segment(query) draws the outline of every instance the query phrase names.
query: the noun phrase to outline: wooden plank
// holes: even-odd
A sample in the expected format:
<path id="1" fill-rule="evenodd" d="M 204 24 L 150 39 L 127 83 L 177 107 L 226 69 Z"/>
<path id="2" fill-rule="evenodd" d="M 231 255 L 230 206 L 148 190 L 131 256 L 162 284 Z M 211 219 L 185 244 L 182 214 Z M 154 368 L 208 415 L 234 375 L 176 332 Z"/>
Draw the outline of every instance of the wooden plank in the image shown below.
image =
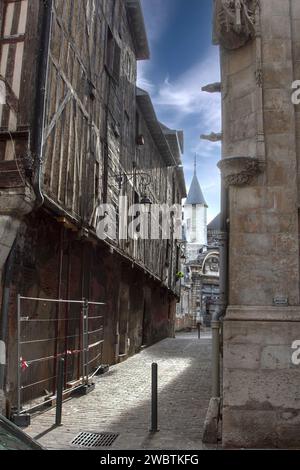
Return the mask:
<path id="1" fill-rule="evenodd" d="M 72 107 L 70 104 L 66 109 L 65 139 L 64 146 L 65 171 L 64 178 L 64 191 L 62 195 L 64 206 L 68 208 L 70 207 L 68 194 L 72 189 L 73 184 L 74 186 L 74 181 L 71 180 L 72 171 L 72 167 L 74 164 L 74 156 L 71 152 L 71 144 L 73 136 L 73 126 L 72 111 Z"/>
<path id="2" fill-rule="evenodd" d="M 67 92 L 66 93 L 53 116 L 51 121 L 48 127 L 46 128 L 45 133 L 44 140 L 46 141 L 51 133 L 55 127 L 57 123 L 57 122 L 61 117 L 71 99 L 72 95 L 72 94 L 71 90 L 67 90 Z"/>
<path id="3" fill-rule="evenodd" d="M 58 187 L 57 198 L 60 203 L 64 204 L 65 182 L 65 176 L 67 164 L 67 156 L 64 151 L 65 149 L 65 142 L 68 138 L 68 126 L 66 116 L 66 107 L 61 116 L 60 124 L 61 124 L 60 128 L 60 132 L 59 161 L 58 183 Z"/>

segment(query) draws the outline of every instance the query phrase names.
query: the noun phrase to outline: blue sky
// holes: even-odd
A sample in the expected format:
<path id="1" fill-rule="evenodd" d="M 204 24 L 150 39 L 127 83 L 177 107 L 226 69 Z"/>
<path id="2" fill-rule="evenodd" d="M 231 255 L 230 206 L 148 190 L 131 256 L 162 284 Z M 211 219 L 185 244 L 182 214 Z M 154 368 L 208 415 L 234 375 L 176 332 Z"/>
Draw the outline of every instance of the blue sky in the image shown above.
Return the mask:
<path id="1" fill-rule="evenodd" d="M 220 80 L 218 48 L 211 45 L 212 5 L 212 0 L 141 0 L 142 3 L 151 52 L 151 60 L 139 62 L 138 71 L 138 85 L 150 93 L 159 119 L 170 128 L 177 129 L 183 129 L 185 134 L 185 152 L 183 158 L 187 187 L 189 187 L 193 173 L 194 161 L 194 154 L 198 153 L 198 177 L 209 208 L 207 219 L 211 220 L 219 211 L 220 174 L 216 165 L 220 158 L 221 147 L 219 143 L 212 143 L 200 140 L 200 135 L 221 130 L 220 94 L 209 94 L 201 91 L 202 86 Z"/>

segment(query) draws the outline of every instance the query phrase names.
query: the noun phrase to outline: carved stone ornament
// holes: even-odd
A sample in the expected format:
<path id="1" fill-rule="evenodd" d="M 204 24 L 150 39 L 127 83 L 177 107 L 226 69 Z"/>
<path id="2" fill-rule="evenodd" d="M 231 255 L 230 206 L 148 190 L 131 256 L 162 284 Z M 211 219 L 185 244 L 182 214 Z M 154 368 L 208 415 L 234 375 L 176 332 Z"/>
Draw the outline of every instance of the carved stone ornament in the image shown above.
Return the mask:
<path id="1" fill-rule="evenodd" d="M 236 186 L 240 186 L 250 184 L 252 179 L 262 171 L 261 166 L 259 160 L 252 157 L 239 156 L 235 157 L 227 157 L 221 160 L 218 164 L 219 169 L 221 170 L 222 178 L 228 188 L 230 185 Z"/>
<path id="2" fill-rule="evenodd" d="M 233 50 L 242 47 L 250 40 L 254 38 L 255 34 L 255 27 L 256 9 L 259 4 L 257 0 L 214 0 L 214 25 L 213 40 L 214 44 L 220 45 L 227 49 Z"/>
<path id="3" fill-rule="evenodd" d="M 223 134 L 221 133 L 216 133 L 212 132 L 212 133 L 208 135 L 204 134 L 203 133 L 200 137 L 201 140 L 206 140 L 212 142 L 217 142 L 222 141 L 223 137 Z"/>

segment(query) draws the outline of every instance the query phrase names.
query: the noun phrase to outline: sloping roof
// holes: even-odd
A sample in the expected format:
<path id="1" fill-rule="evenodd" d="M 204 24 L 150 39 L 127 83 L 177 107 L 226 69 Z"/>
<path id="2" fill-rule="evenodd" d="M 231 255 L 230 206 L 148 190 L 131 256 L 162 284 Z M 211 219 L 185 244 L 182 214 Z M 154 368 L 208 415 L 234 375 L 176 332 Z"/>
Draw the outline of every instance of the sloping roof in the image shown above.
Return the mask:
<path id="1" fill-rule="evenodd" d="M 221 214 L 218 214 L 210 223 L 207 227 L 208 230 L 220 230 Z"/>
<path id="2" fill-rule="evenodd" d="M 182 198 L 186 198 L 186 186 L 184 172 L 181 163 L 181 149 L 183 149 L 183 131 L 171 130 L 158 121 L 152 102 L 150 95 L 145 91 L 137 87 L 136 92 L 137 102 L 140 110 L 145 120 L 152 137 L 161 155 L 164 159 L 166 163 L 166 166 L 174 167 Z"/>
<path id="3" fill-rule="evenodd" d="M 182 167 L 182 163 L 181 156 L 184 150 L 184 132 L 181 130 L 174 130 L 169 128 L 164 124 L 160 122 L 161 128 L 165 136 L 170 148 L 177 165 L 176 170 L 177 179 L 181 190 L 181 195 L 184 199 L 187 195 L 186 190 L 186 186 L 184 172 Z"/>
<path id="4" fill-rule="evenodd" d="M 140 0 L 125 0 L 127 14 L 129 25 L 135 48 L 136 56 L 137 60 L 145 60 L 150 58 L 150 53 L 149 46 L 143 14 Z"/>
<path id="5" fill-rule="evenodd" d="M 136 94 L 137 98 L 137 102 L 145 120 L 147 124 L 149 130 L 159 150 L 167 165 L 168 166 L 177 165 L 168 142 L 159 122 L 156 115 L 150 96 L 147 92 L 137 87 Z"/>
<path id="6" fill-rule="evenodd" d="M 183 131 L 179 131 L 168 128 L 167 126 L 161 123 L 160 123 L 162 130 L 165 135 L 170 147 L 173 154 L 178 164 L 181 164 L 181 154 L 183 153 L 184 149 L 184 136 Z"/>
<path id="7" fill-rule="evenodd" d="M 200 204 L 205 206 L 208 207 L 202 192 L 196 173 L 195 173 L 191 184 L 185 205 L 196 205 Z"/>

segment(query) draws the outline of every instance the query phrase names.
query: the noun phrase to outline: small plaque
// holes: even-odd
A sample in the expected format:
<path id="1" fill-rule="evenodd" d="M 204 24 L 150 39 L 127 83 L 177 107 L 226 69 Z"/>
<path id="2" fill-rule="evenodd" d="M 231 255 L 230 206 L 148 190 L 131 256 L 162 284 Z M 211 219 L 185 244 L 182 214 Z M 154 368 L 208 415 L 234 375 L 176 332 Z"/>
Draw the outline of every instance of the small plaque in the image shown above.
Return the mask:
<path id="1" fill-rule="evenodd" d="M 283 296 L 278 296 L 273 299 L 274 305 L 279 306 L 288 306 L 289 304 L 288 298 Z"/>

